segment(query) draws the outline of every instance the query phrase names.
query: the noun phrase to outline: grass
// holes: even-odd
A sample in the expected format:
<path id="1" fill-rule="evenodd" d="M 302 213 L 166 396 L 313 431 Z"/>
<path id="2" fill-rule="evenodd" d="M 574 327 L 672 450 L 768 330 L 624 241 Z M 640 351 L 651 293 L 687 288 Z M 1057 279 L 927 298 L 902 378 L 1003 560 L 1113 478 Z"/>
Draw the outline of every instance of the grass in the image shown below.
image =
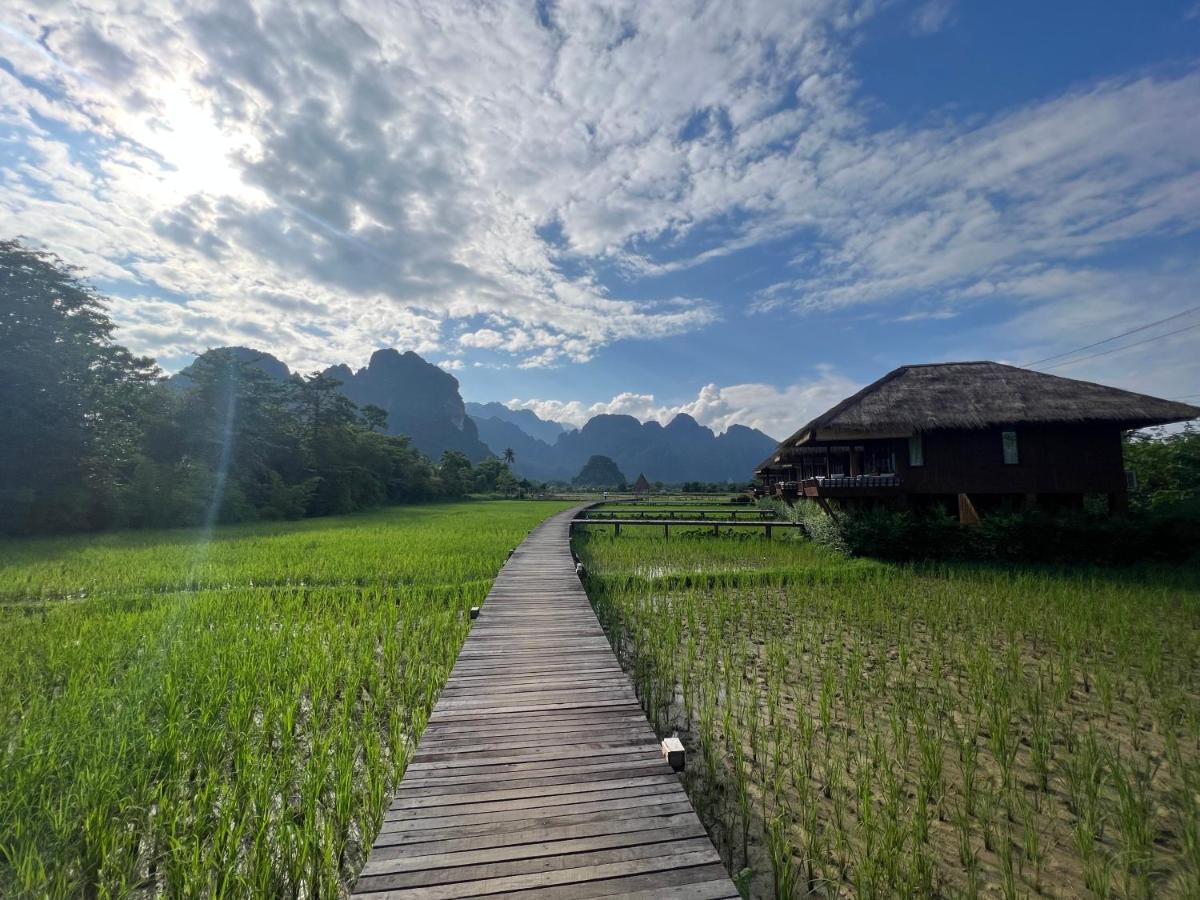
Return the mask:
<path id="1" fill-rule="evenodd" d="M 588 570 L 588 592 L 659 733 L 678 732 L 690 752 L 685 784 L 732 872 L 743 871 L 752 896 L 1200 896 L 1200 572 L 1195 567 L 1116 570 L 901 566 L 841 558 L 790 534 L 769 542 L 751 534 L 671 534 L 629 526 L 616 540 L 608 532 L 576 533 L 576 548 Z"/>
<path id="2" fill-rule="evenodd" d="M 481 602 L 507 553 L 541 520 L 567 503 L 499 502 L 412 507 L 330 519 L 219 528 L 210 536 L 184 530 L 1 542 L 0 571 L 0 896 L 332 896 L 352 882 L 469 626 L 468 608 Z"/>

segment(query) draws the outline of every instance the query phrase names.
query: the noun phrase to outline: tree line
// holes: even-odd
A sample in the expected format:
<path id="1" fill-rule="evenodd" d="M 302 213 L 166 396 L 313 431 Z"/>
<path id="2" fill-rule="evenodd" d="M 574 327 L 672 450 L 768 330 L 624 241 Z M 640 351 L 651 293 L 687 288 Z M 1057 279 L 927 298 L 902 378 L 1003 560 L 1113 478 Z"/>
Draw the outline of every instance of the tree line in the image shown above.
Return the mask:
<path id="1" fill-rule="evenodd" d="M 379 504 L 459 497 L 474 491 L 516 494 L 531 486 L 517 481 L 503 461 L 492 458 L 474 466 L 464 454 L 450 450 L 435 464 L 412 447 L 407 437 L 388 435 L 386 412 L 375 405 L 360 409 L 338 391 L 339 381 L 318 373 L 279 381 L 227 351 L 206 352 L 189 370 L 190 384 L 185 390 L 169 385 L 154 359 L 137 356 L 115 341 L 104 298 L 56 255 L 0 239 L 0 529 L 2 533 L 43 533 L 121 527 L 195 525 L 344 513 Z"/>

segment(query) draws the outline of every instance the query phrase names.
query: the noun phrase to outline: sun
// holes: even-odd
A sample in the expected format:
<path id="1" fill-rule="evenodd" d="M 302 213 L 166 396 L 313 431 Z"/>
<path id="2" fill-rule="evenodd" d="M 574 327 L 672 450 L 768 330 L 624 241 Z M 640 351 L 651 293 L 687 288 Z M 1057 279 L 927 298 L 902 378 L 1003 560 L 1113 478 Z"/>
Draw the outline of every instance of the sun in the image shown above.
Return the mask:
<path id="1" fill-rule="evenodd" d="M 210 103 L 185 85 L 171 84 L 155 92 L 152 113 L 129 117 L 126 130 L 156 161 L 159 178 L 158 190 L 173 200 L 199 193 L 223 196 L 243 196 L 254 192 L 242 176 L 238 160 L 254 154 L 256 143 L 248 130 L 218 122 Z"/>

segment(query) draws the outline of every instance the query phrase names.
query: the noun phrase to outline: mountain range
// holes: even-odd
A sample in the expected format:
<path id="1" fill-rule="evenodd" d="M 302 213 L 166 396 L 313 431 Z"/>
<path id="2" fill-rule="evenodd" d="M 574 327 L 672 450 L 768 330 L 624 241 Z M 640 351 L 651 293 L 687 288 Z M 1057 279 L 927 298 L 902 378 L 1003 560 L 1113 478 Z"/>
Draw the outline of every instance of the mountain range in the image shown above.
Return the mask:
<path id="1" fill-rule="evenodd" d="M 578 429 L 569 429 L 557 422 L 543 420 L 530 410 L 512 409 L 500 403 L 463 403 L 457 379 L 414 353 L 381 348 L 373 353 L 367 366 L 356 371 L 343 364 L 330 367 L 322 373 L 341 382 L 343 394 L 360 406 L 372 403 L 388 412 L 388 432 L 408 435 L 417 449 L 435 460 L 447 449 L 461 450 L 475 463 L 511 448 L 516 458 L 512 468 L 517 475 L 540 481 L 570 481 L 593 455 L 609 456 L 631 479 L 641 472 L 652 481 L 748 481 L 754 466 L 774 449 L 778 441 L 758 430 L 735 424 L 719 436 L 687 414 L 678 414 L 666 425 L 625 415 L 597 415 Z M 285 379 L 292 376 L 287 366 L 271 354 L 246 347 L 223 348 L 275 378 Z M 178 389 L 188 388 L 190 367 L 171 377 L 170 383 Z"/>
<path id="2" fill-rule="evenodd" d="M 548 444 L 554 444 L 560 435 L 569 429 L 560 423 L 541 419 L 533 411 L 525 409 L 512 409 L 501 403 L 493 401 L 485 404 L 467 402 L 465 406 L 467 413 L 477 421 L 496 418 L 514 425 L 527 435 Z"/>

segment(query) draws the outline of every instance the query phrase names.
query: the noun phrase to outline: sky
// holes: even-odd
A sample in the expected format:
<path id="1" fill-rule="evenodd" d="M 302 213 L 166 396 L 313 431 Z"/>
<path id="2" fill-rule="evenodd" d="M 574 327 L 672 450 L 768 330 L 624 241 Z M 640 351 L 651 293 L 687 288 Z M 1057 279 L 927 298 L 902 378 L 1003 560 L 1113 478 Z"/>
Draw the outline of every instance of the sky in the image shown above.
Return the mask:
<path id="1" fill-rule="evenodd" d="M 901 364 L 990 358 L 1173 398 L 1200 399 L 1200 2 L 850 0 L 584 3 L 221 0 L 217 2 L 9 0 L 0 7 L 0 232 L 58 252 L 110 297 L 119 340 L 173 372 L 208 347 L 238 344 L 269 351 L 302 372 L 341 362 L 360 367 L 379 346 L 413 350 L 457 375 L 466 400 L 497 400 L 575 425 L 602 411 L 664 421 L 682 411 L 719 431 L 740 422 L 778 437 Z"/>

